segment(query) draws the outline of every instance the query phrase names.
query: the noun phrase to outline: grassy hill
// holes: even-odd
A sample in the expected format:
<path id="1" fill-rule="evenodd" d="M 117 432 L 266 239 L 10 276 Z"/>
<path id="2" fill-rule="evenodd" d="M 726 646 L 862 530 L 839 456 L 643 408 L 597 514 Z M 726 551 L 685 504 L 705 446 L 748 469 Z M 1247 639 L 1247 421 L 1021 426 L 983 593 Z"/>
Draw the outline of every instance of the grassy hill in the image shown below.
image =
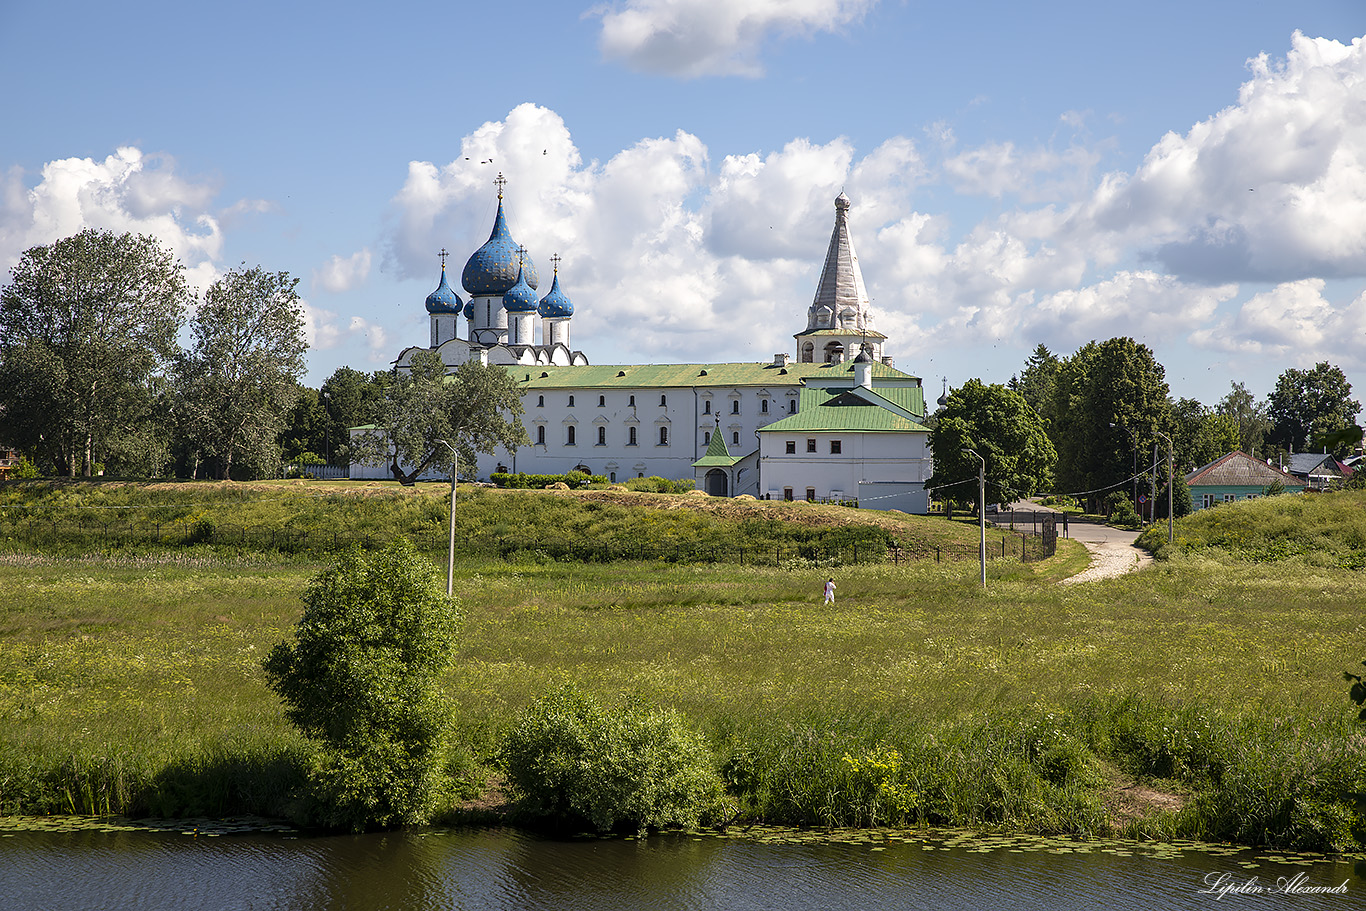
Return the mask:
<path id="1" fill-rule="evenodd" d="M 1366 569 L 1366 491 L 1341 491 L 1326 493 L 1289 494 L 1225 504 L 1198 511 L 1176 522 L 1173 543 L 1168 543 L 1165 524 L 1152 527 L 1137 541 L 1161 559 L 1182 555 L 1224 562 L 1273 563 L 1291 561 L 1309 567 L 1336 567 L 1359 570 Z"/>
<path id="2" fill-rule="evenodd" d="M 780 562 L 783 555 L 840 553 L 846 562 L 861 547 L 860 560 L 881 559 L 889 546 L 923 556 L 936 551 L 976 556 L 977 530 L 964 522 L 820 504 L 713 498 L 698 494 L 660 494 L 614 490 L 548 491 L 502 490 L 469 486 L 457 491 L 456 542 L 461 553 L 529 560 L 570 556 L 595 560 L 633 557 Z M 66 552 L 158 545 L 213 544 L 279 551 L 319 550 L 405 535 L 432 553 L 446 550 L 449 490 L 443 483 L 404 488 L 392 482 L 291 481 L 259 484 L 216 483 L 29 482 L 0 485 L 0 545 Z M 992 552 L 999 550 L 1004 532 L 989 535 Z"/>

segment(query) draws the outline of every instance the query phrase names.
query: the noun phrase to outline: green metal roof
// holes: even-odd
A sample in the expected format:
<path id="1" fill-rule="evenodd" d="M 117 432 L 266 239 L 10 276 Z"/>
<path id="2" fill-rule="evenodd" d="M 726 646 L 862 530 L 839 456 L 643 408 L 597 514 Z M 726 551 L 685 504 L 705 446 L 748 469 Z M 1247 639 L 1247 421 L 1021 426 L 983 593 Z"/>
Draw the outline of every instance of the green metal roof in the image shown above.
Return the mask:
<path id="1" fill-rule="evenodd" d="M 838 364 L 791 363 L 784 367 L 768 363 L 554 366 L 508 365 L 504 367 L 523 389 L 550 388 L 554 389 L 664 388 L 763 386 L 773 385 L 784 386 L 799 384 L 809 378 L 853 375 L 852 361 Z M 873 376 L 881 378 L 915 379 L 913 376 L 876 362 L 873 366 Z"/>
<path id="2" fill-rule="evenodd" d="M 703 457 L 692 463 L 694 467 L 727 467 L 732 465 L 744 458 L 744 456 L 734 457 L 730 455 L 722 433 L 718 430 L 712 433 L 707 450 Z"/>
<path id="3" fill-rule="evenodd" d="M 929 432 L 929 428 L 918 422 L 907 418 L 876 402 L 881 396 L 863 397 L 869 390 L 830 388 L 809 388 L 803 390 L 798 413 L 759 429 L 760 433 L 821 431 L 842 432 Z"/>

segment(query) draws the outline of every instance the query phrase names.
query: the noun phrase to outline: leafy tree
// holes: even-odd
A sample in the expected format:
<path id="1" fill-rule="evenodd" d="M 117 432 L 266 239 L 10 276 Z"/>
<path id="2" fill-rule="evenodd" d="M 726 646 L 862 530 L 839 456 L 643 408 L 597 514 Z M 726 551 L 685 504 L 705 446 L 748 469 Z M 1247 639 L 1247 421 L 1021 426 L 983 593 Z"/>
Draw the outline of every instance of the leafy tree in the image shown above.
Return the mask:
<path id="1" fill-rule="evenodd" d="M 445 596 L 435 568 L 404 539 L 370 555 L 354 548 L 312 579 L 304 594 L 304 612 L 295 630 L 295 641 L 278 643 L 263 663 L 270 687 L 284 700 L 287 717 L 318 747 L 310 770 L 310 815 L 320 824 L 357 830 L 401 824 L 426 822 L 445 786 L 441 758 L 451 712 L 438 683 L 451 658 L 460 620 L 458 605 Z"/>
<path id="2" fill-rule="evenodd" d="M 320 393 L 329 424 L 325 429 L 324 448 L 330 446 L 335 464 L 349 461 L 349 428 L 375 423 L 379 421 L 389 388 L 394 382 L 394 374 L 390 371 L 379 371 L 369 374 L 346 367 L 340 367 L 322 385 Z"/>
<path id="3" fill-rule="evenodd" d="M 1013 391 L 1019 393 L 1029 406 L 1043 418 L 1046 427 L 1051 427 L 1053 408 L 1054 390 L 1061 365 L 1060 359 L 1049 350 L 1046 345 L 1040 343 L 1026 362 L 1025 366 L 1018 378 L 1013 376 L 1007 385 Z"/>
<path id="4" fill-rule="evenodd" d="M 156 376 L 177 352 L 176 336 L 191 297 L 181 264 L 153 238 L 88 229 L 49 245 L 28 248 L 11 271 L 12 281 L 0 291 L 0 410 L 4 412 L 6 442 L 34 452 L 60 474 L 88 476 L 120 446 L 132 446 L 127 438 L 143 432 L 156 412 Z"/>
<path id="5" fill-rule="evenodd" d="M 1349 398 L 1352 388 L 1342 369 L 1321 361 L 1311 370 L 1288 369 L 1278 378 L 1275 388 L 1268 398 L 1268 416 L 1272 423 L 1271 440 L 1293 451 L 1303 451 L 1316 439 L 1347 429 L 1360 409 L 1359 403 Z"/>
<path id="6" fill-rule="evenodd" d="M 1123 336 L 1099 343 L 1092 341 L 1064 361 L 1058 375 L 1054 398 L 1054 432 L 1058 453 L 1058 484 L 1066 492 L 1094 491 L 1111 487 L 1131 474 L 1136 437 L 1139 453 L 1152 451 L 1156 438 L 1155 432 L 1170 426 L 1170 410 L 1165 370 L 1148 347 Z M 1101 498 L 1091 494 L 1093 504 Z"/>
<path id="7" fill-rule="evenodd" d="M 1272 425 L 1267 415 L 1266 405 L 1258 402 L 1242 382 L 1233 382 L 1230 391 L 1215 408 L 1216 413 L 1233 421 L 1238 430 L 1240 450 L 1256 458 Z"/>
<path id="8" fill-rule="evenodd" d="M 300 387 L 293 406 L 288 413 L 285 426 L 278 440 L 282 460 L 288 463 L 296 461 L 306 454 L 325 454 L 330 442 L 328 415 L 319 391 L 308 387 Z"/>
<path id="9" fill-rule="evenodd" d="M 411 484 L 430 467 L 449 474 L 452 467 L 452 455 L 445 443 L 452 445 L 465 465 L 473 465 L 477 452 L 490 453 L 499 446 L 512 450 L 528 441 L 519 417 L 523 410 L 515 379 L 504 368 L 469 360 L 448 377 L 440 355 L 426 350 L 413 356 L 410 369 L 401 373 L 388 390 L 376 431 L 362 434 L 352 441 L 353 459 L 371 464 L 389 463 L 390 473 L 403 484 Z"/>
<path id="10" fill-rule="evenodd" d="M 934 473 L 927 483 L 931 487 L 978 476 L 980 463 L 963 449 L 971 448 L 986 460 L 985 486 L 987 502 L 1011 501 L 1036 494 L 1048 488 L 1057 455 L 1045 431 L 1043 421 L 1019 394 L 999 384 L 985 385 L 974 378 L 950 393 L 930 438 L 934 462 Z M 965 484 L 962 489 L 948 492 L 956 499 L 968 499 L 961 493 L 969 489 Z M 976 500 L 975 484 L 971 489 L 971 498 Z"/>
<path id="11" fill-rule="evenodd" d="M 179 366 L 181 389 L 181 426 L 193 450 L 194 472 L 201 460 L 213 459 L 221 479 L 230 479 L 235 460 L 243 460 L 258 470 L 279 461 L 275 443 L 298 394 L 307 344 L 304 337 L 302 308 L 295 289 L 299 281 L 285 272 L 272 273 L 243 267 L 227 274 L 210 286 L 190 325 L 194 344 Z"/>
<path id="12" fill-rule="evenodd" d="M 1237 425 L 1232 418 L 1210 410 L 1194 399 L 1182 398 L 1172 405 L 1172 439 L 1174 446 L 1175 470 L 1179 472 L 1206 464 L 1239 448 L 1241 444 L 1241 438 Z"/>
<path id="13" fill-rule="evenodd" d="M 1183 475 L 1178 471 L 1173 475 L 1172 497 L 1172 512 L 1174 518 L 1181 518 L 1191 514 L 1193 510 L 1193 500 L 1188 486 Z M 1157 496 L 1155 516 L 1159 519 L 1165 519 L 1167 515 L 1167 494 L 1165 480 L 1163 478 L 1163 485 Z"/>

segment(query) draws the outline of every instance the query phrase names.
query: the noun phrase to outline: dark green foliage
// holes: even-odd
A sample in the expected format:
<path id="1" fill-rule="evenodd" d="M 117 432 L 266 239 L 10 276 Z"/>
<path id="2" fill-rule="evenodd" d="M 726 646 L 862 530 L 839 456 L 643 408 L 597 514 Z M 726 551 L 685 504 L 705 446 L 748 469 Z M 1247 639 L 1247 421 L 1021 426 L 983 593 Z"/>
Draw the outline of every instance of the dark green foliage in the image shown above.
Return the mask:
<path id="1" fill-rule="evenodd" d="M 987 503 L 1010 502 L 1049 489 L 1056 455 L 1041 418 L 1020 395 L 1001 385 L 986 385 L 977 380 L 970 380 L 961 387 L 951 392 L 930 436 L 934 462 L 934 475 L 926 482 L 930 486 L 945 485 L 968 478 L 977 479 L 981 465 L 977 458 L 963 451 L 970 448 L 985 459 L 985 494 Z M 959 500 L 977 500 L 977 484 L 961 484 L 945 491 L 944 495 Z"/>
<path id="2" fill-rule="evenodd" d="M 4 442 L 34 453 L 42 465 L 63 476 L 90 475 L 118 449 L 120 463 L 155 469 L 165 456 L 131 454 L 152 438 L 164 438 L 159 378 L 177 351 L 176 336 L 191 297 L 181 264 L 152 237 L 87 229 L 75 235 L 24 251 L 11 271 L 11 280 L 0 291 L 0 412 L 4 412 Z"/>
<path id="3" fill-rule="evenodd" d="M 1308 445 L 1353 426 L 1353 419 L 1360 409 L 1360 404 L 1350 398 L 1351 386 L 1342 370 L 1326 362 L 1320 362 L 1311 370 L 1288 369 L 1278 378 L 1275 388 L 1268 397 L 1268 416 L 1272 424 L 1269 440 L 1292 451 L 1305 451 Z M 1349 438 L 1340 437 L 1334 439 L 1340 455 L 1346 451 Z"/>
<path id="4" fill-rule="evenodd" d="M 527 489 L 540 490 L 556 483 L 564 483 L 571 489 L 576 489 L 589 484 L 607 484 L 607 477 L 598 475 L 588 475 L 581 472 L 571 472 L 562 475 L 528 474 L 519 472 L 515 474 L 507 473 L 492 473 L 489 478 L 497 487 L 509 489 Z"/>
<path id="5" fill-rule="evenodd" d="M 1349 693 L 1349 697 L 1357 706 L 1361 707 L 1358 717 L 1359 721 L 1366 722 L 1366 683 L 1361 675 L 1348 672 L 1344 672 L 1344 679 L 1352 683 Z"/>
<path id="6" fill-rule="evenodd" d="M 370 555 L 352 549 L 311 581 L 304 595 L 305 610 L 296 630 L 296 642 L 277 644 L 263 664 L 271 687 L 285 701 L 287 717 L 319 747 L 310 770 L 309 816 L 323 825 L 356 830 L 427 821 L 444 786 L 440 756 L 451 713 L 437 683 L 450 660 L 459 620 L 457 608 L 442 592 L 433 566 L 418 555 L 405 539 Z"/>
<path id="7" fill-rule="evenodd" d="M 635 706 L 610 709 L 567 687 L 529 706 L 508 736 L 498 759 L 519 799 L 519 811 L 528 818 L 571 830 L 589 824 L 599 832 L 689 827 L 718 818 L 725 808 L 723 786 L 703 737 L 688 729 L 676 711 Z"/>
<path id="8" fill-rule="evenodd" d="M 1230 419 L 1237 428 L 1239 439 L 1238 449 L 1254 457 L 1258 457 L 1264 440 L 1271 429 L 1271 425 L 1265 404 L 1259 403 L 1243 383 L 1233 382 L 1230 393 L 1216 406 L 1216 413 Z"/>
<path id="9" fill-rule="evenodd" d="M 519 417 L 524 409 L 513 376 L 501 366 L 482 364 L 476 359 L 464 362 L 450 375 L 439 354 L 425 350 L 414 355 L 408 369 L 399 371 L 378 410 L 376 429 L 357 436 L 350 443 L 353 460 L 371 464 L 387 464 L 393 478 L 408 486 L 431 468 L 449 475 L 457 458 L 467 469 L 475 464 L 477 453 L 492 453 L 497 446 L 512 451 L 528 441 Z"/>
<path id="10" fill-rule="evenodd" d="M 1169 427 L 1170 411 L 1165 371 L 1148 347 L 1128 338 L 1114 338 L 1101 343 L 1090 342 L 1062 363 L 1055 387 L 1053 432 L 1057 445 L 1057 481 L 1063 492 L 1107 489 L 1131 475 L 1135 459 L 1144 468 L 1153 449 L 1156 431 Z"/>
<path id="11" fill-rule="evenodd" d="M 684 493 L 695 488 L 695 480 L 691 478 L 675 480 L 666 479 L 659 476 L 650 476 L 645 478 L 634 478 L 626 480 L 625 485 L 630 491 L 673 494 Z"/>
<path id="12" fill-rule="evenodd" d="M 286 272 L 269 273 L 260 267 L 242 267 L 231 271 L 209 286 L 190 323 L 192 344 L 178 365 L 177 421 L 192 478 L 198 477 L 201 465 L 207 465 L 217 479 L 269 476 L 279 464 L 277 441 L 298 398 L 306 348 L 302 303 L 296 290 L 298 281 Z"/>
<path id="13" fill-rule="evenodd" d="M 1173 476 L 1171 501 L 1173 517 L 1180 518 L 1189 515 L 1193 512 L 1193 502 L 1190 490 L 1182 474 L 1178 473 Z M 1167 518 L 1167 511 L 1168 497 L 1165 483 L 1157 495 L 1155 517 L 1162 519 Z"/>

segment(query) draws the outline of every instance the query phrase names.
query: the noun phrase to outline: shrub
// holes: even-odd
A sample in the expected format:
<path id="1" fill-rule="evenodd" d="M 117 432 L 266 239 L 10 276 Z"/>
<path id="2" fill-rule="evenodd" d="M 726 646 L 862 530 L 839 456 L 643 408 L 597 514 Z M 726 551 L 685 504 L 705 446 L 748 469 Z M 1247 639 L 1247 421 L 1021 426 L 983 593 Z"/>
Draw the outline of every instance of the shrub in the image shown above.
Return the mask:
<path id="1" fill-rule="evenodd" d="M 32 480 L 39 478 L 39 473 L 34 463 L 26 456 L 21 456 L 13 474 L 13 478 L 19 480 Z"/>
<path id="2" fill-rule="evenodd" d="M 426 822 L 446 784 L 440 758 L 450 713 L 437 679 L 449 663 L 459 619 L 457 608 L 442 592 L 435 569 L 404 538 L 382 550 L 369 554 L 354 548 L 312 579 L 304 595 L 305 609 L 296 629 L 296 641 L 278 643 L 263 664 L 270 686 L 285 701 L 287 717 L 318 747 L 311 761 L 305 815 L 310 822 L 356 831 L 385 826 Z"/>
<path id="3" fill-rule="evenodd" d="M 528 817 L 558 827 L 576 827 L 587 823 L 602 833 L 617 829 L 638 830 L 695 826 L 718 815 L 724 807 L 724 792 L 710 753 L 700 735 L 688 729 L 676 711 L 634 707 L 608 710 L 572 688 L 565 688 L 529 706 L 508 737 L 500 753 L 500 762 L 520 800 L 519 811 Z"/>

